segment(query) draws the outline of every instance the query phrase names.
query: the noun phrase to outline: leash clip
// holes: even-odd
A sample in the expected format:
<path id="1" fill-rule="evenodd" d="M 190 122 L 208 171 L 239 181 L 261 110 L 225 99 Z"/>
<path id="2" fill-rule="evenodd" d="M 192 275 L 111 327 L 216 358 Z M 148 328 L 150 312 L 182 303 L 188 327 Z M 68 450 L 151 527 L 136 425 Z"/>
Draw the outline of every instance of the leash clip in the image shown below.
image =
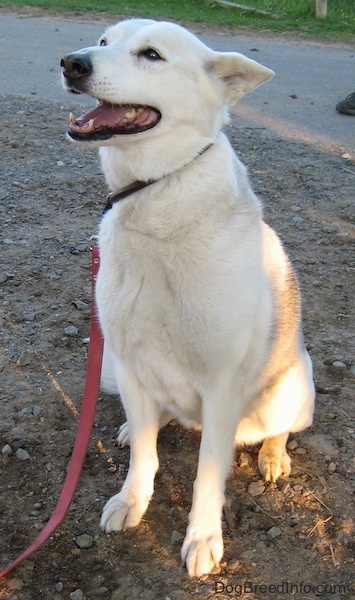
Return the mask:
<path id="1" fill-rule="evenodd" d="M 88 245 L 87 248 L 88 251 L 93 251 L 94 248 L 98 246 L 99 235 L 92 235 L 89 239 Z"/>

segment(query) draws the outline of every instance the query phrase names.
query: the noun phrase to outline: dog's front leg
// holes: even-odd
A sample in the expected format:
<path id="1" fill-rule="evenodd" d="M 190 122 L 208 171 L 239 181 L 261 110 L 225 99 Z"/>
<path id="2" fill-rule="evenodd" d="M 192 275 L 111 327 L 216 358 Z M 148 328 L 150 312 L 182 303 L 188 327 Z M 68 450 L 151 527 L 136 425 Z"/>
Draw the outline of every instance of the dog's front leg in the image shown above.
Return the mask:
<path id="1" fill-rule="evenodd" d="M 189 524 L 181 552 L 182 561 L 191 577 L 199 577 L 209 572 L 218 565 L 223 555 L 223 546 L 221 520 L 224 501 L 225 483 L 233 453 L 234 437 L 239 417 L 238 398 L 237 393 L 231 394 L 230 390 L 221 390 L 213 397 L 209 395 L 203 399 L 202 432 L 197 475 L 194 485 L 192 508 L 189 517 Z"/>
<path id="2" fill-rule="evenodd" d="M 147 508 L 154 489 L 154 478 L 158 467 L 157 444 L 157 437 L 159 429 L 159 417 L 160 413 L 158 404 L 149 396 L 138 382 L 131 376 L 122 377 L 120 372 L 120 386 L 121 398 L 125 408 L 130 434 L 130 463 L 126 479 L 120 492 L 112 497 L 104 507 L 101 520 L 101 527 L 107 532 L 124 530 L 138 525 Z"/>

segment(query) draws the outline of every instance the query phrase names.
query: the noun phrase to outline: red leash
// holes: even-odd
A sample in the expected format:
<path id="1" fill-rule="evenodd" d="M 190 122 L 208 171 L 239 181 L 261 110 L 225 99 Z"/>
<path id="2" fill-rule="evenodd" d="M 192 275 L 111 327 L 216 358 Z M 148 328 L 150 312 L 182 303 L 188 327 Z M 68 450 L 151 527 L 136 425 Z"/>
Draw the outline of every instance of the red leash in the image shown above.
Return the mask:
<path id="1" fill-rule="evenodd" d="M 94 420 L 100 380 L 103 348 L 103 340 L 98 320 L 95 296 L 95 284 L 99 266 L 99 249 L 93 242 L 91 247 L 92 253 L 92 304 L 90 330 L 90 337 L 85 388 L 76 439 L 67 473 L 60 496 L 53 514 L 45 526 L 31 545 L 18 557 L 0 573 L 0 578 L 3 577 L 28 558 L 42 546 L 59 526 L 65 517 L 72 501 L 85 457 Z"/>

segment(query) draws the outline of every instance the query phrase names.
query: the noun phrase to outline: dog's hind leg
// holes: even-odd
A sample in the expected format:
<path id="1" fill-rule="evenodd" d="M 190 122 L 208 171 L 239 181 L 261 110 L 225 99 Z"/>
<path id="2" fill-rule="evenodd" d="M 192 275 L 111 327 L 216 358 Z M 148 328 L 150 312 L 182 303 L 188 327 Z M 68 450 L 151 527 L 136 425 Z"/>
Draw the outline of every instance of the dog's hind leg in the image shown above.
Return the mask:
<path id="1" fill-rule="evenodd" d="M 258 466 L 261 473 L 266 481 L 275 482 L 282 474 L 287 477 L 290 473 L 291 469 L 291 460 L 286 450 L 286 445 L 289 433 L 287 432 L 272 437 L 266 438 L 263 443 L 258 456 Z"/>
<path id="2" fill-rule="evenodd" d="M 154 478 L 158 467 L 157 444 L 157 437 L 159 429 L 160 415 L 159 405 L 149 396 L 137 380 L 130 374 L 119 372 L 121 397 L 126 413 L 130 436 L 130 462 L 127 477 L 120 492 L 112 497 L 104 507 L 101 520 L 101 526 L 106 532 L 117 531 L 124 531 L 128 528 L 138 525 L 147 508 L 154 489 Z"/>

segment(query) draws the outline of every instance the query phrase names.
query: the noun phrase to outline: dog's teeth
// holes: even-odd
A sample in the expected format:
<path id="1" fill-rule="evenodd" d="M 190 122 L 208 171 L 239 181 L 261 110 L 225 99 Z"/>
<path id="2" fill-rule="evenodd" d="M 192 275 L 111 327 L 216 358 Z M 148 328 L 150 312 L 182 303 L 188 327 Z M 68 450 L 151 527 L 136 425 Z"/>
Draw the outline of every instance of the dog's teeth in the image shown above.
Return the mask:
<path id="1" fill-rule="evenodd" d="M 134 119 L 137 115 L 138 114 L 136 109 L 134 108 L 133 108 L 125 114 L 125 118 L 128 119 Z"/>
<path id="2" fill-rule="evenodd" d="M 83 125 L 81 129 L 85 129 L 86 131 L 90 131 L 94 129 L 94 119 L 90 119 L 89 122 L 84 125 Z"/>
<path id="3" fill-rule="evenodd" d="M 75 118 L 73 112 L 70 112 L 69 117 L 69 123 L 71 124 L 75 122 Z"/>

